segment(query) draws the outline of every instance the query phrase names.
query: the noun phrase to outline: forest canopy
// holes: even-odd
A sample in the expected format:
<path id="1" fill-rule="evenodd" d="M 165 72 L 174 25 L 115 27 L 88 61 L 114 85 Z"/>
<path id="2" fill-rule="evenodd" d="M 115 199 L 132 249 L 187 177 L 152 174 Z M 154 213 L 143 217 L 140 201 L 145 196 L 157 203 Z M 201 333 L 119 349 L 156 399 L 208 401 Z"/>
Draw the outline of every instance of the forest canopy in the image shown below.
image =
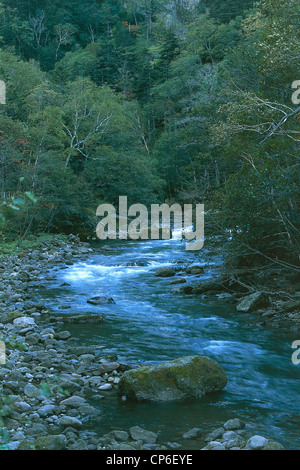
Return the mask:
<path id="1" fill-rule="evenodd" d="M 7 240 L 45 231 L 87 234 L 95 232 L 95 208 L 102 202 L 116 203 L 120 195 L 126 195 L 130 203 L 205 203 L 210 233 L 233 238 L 235 253 L 245 256 L 258 255 L 267 260 L 275 257 L 286 266 L 294 266 L 299 260 L 299 101 L 292 102 L 293 84 L 299 78 L 299 4 L 292 0 L 263 0 L 257 3 L 247 0 L 231 0 L 220 2 L 209 0 L 164 0 L 32 1 L 3 0 L 0 4 L 0 79 L 6 83 L 6 105 L 0 104 L 0 218 L 2 239 Z"/>

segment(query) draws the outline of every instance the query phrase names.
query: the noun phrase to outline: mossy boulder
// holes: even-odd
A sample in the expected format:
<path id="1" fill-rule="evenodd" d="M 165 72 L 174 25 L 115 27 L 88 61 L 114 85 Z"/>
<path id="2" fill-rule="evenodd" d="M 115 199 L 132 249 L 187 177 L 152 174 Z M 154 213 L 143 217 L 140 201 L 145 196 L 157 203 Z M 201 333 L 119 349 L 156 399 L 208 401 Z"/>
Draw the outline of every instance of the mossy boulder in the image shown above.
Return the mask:
<path id="1" fill-rule="evenodd" d="M 28 440 L 25 439 L 18 445 L 17 450 L 36 450 L 35 447 L 34 443 Z"/>
<path id="2" fill-rule="evenodd" d="M 35 449 L 38 450 L 64 450 L 66 447 L 66 443 L 67 441 L 66 436 L 62 435 L 51 435 L 47 436 L 38 438 L 35 442 Z"/>
<path id="3" fill-rule="evenodd" d="M 227 385 L 227 378 L 225 373 L 221 366 L 213 360 L 204 356 L 190 356 L 177 359 L 173 361 L 156 365 L 145 366 L 136 369 L 132 369 L 124 373 L 119 384 L 119 391 L 120 395 L 140 401 L 150 401 L 154 402 L 190 399 L 198 399 L 202 397 L 206 394 L 222 390 Z"/>
<path id="4" fill-rule="evenodd" d="M 279 443 L 274 441 L 269 441 L 263 448 L 263 450 L 285 450 L 283 446 Z"/>
<path id="5" fill-rule="evenodd" d="M 21 312 L 17 311 L 13 311 L 8 313 L 6 312 L 0 312 L 0 322 L 5 324 L 10 323 L 11 323 L 16 319 L 22 317 L 23 315 Z"/>
<path id="6" fill-rule="evenodd" d="M 9 312 L 8 315 L 9 321 L 13 322 L 14 320 L 23 316 L 23 314 L 19 311 L 11 311 L 13 312 Z"/>

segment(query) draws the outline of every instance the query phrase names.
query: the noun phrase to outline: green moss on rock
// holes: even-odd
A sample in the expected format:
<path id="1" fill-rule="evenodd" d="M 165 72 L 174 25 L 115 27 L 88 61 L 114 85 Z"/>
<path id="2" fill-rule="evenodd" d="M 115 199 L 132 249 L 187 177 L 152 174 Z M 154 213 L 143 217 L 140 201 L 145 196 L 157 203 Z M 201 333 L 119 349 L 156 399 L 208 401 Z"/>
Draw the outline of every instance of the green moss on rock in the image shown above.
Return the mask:
<path id="1" fill-rule="evenodd" d="M 25 439 L 26 440 L 21 441 L 21 442 L 18 447 L 17 449 L 20 450 L 36 450 L 34 444 L 31 442 Z"/>
<path id="2" fill-rule="evenodd" d="M 284 450 L 284 447 L 279 443 L 275 441 L 269 441 L 267 445 L 262 449 L 265 450 Z"/>
<path id="3" fill-rule="evenodd" d="M 222 390 L 226 386 L 227 378 L 225 373 L 221 366 L 211 359 L 203 356 L 190 356 L 177 359 L 173 361 L 157 365 L 146 366 L 125 372 L 119 384 L 119 393 L 124 396 L 141 401 L 166 401 L 186 399 L 196 399 L 200 398 L 206 394 Z"/>
<path id="4" fill-rule="evenodd" d="M 51 435 L 47 436 L 38 438 L 35 442 L 35 449 L 38 450 L 64 450 L 66 447 L 66 437 L 63 435 Z"/>

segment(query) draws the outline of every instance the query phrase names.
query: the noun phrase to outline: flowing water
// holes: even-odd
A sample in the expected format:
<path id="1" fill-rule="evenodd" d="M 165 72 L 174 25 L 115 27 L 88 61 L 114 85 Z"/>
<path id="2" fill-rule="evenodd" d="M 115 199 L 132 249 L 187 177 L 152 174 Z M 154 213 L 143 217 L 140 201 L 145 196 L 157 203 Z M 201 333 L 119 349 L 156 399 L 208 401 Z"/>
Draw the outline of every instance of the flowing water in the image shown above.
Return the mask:
<path id="1" fill-rule="evenodd" d="M 223 367 L 228 377 L 228 384 L 223 391 L 198 401 L 155 404 L 124 402 L 118 399 L 116 392 L 106 392 L 105 398 L 100 403 L 102 418 L 91 425 L 104 433 L 114 429 L 128 430 L 129 426 L 140 425 L 159 434 L 162 442 L 181 442 L 182 434 L 195 426 L 208 432 L 233 417 L 239 417 L 251 424 L 254 432 L 279 441 L 287 448 L 300 449 L 299 426 L 300 409 L 299 394 L 300 366 L 293 365 L 291 359 L 292 352 L 291 345 L 295 339 L 300 339 L 298 333 L 249 325 L 246 315 L 236 313 L 234 306 L 199 296 L 175 295 L 172 291 L 171 280 L 154 276 L 155 269 L 164 266 L 182 267 L 189 261 L 205 265 L 205 274 L 201 279 L 210 277 L 222 261 L 217 258 L 209 258 L 204 249 L 200 253 L 200 261 L 193 252 L 185 252 L 185 245 L 178 240 L 113 242 L 111 251 L 96 251 L 84 261 L 54 271 L 56 280 L 39 289 L 38 294 L 52 311 L 62 312 L 66 315 L 85 313 L 100 313 L 105 315 L 107 321 L 100 325 L 68 325 L 68 330 L 85 345 L 97 343 L 106 352 L 115 352 L 121 361 L 129 363 L 154 363 L 197 354 L 205 355 L 219 362 Z M 98 295 L 113 297 L 115 304 L 94 306 L 87 303 L 87 299 Z M 199 444 L 190 443 L 188 448 L 199 448 Z M 70 285 L 61 288 L 62 283 Z"/>

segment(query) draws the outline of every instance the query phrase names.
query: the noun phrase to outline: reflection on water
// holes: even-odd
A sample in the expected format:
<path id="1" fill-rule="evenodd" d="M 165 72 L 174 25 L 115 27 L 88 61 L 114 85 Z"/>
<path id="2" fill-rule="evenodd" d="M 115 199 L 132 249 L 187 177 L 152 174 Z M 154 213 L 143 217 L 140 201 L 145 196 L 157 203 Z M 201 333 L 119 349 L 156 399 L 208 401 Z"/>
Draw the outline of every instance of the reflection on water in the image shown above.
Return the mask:
<path id="1" fill-rule="evenodd" d="M 141 425 L 158 432 L 168 441 L 180 440 L 182 433 L 194 427 L 215 427 L 234 416 L 255 422 L 255 433 L 261 426 L 262 433 L 268 431 L 267 437 L 275 438 L 290 448 L 299 448 L 299 417 L 300 411 L 298 382 L 300 375 L 300 368 L 291 363 L 291 346 L 296 334 L 250 326 L 233 307 L 216 301 L 212 302 L 197 296 L 181 296 L 173 293 L 170 285 L 171 279 L 156 278 L 154 271 L 162 266 L 172 266 L 180 271 L 189 261 L 205 266 L 205 274 L 200 279 L 211 277 L 212 270 L 222 262 L 218 259 L 208 259 L 203 249 L 200 261 L 193 252 L 185 252 L 185 245 L 178 240 L 165 241 L 112 243 L 113 250 L 94 254 L 85 261 L 56 272 L 57 281 L 39 293 L 52 310 L 70 309 L 63 310 L 65 315 L 77 313 L 103 313 L 107 319 L 104 325 L 69 326 L 69 330 L 85 344 L 98 342 L 127 362 L 155 362 L 174 359 L 184 355 L 202 354 L 218 361 L 228 374 L 228 384 L 222 393 L 198 402 L 170 404 L 139 404 L 119 403 L 114 393 L 100 403 L 104 413 L 100 423 L 104 433 L 112 428 L 127 429 L 132 425 Z M 87 303 L 87 299 L 99 295 L 114 297 L 115 305 L 94 306 Z M 59 287 L 67 282 L 69 286 Z"/>

